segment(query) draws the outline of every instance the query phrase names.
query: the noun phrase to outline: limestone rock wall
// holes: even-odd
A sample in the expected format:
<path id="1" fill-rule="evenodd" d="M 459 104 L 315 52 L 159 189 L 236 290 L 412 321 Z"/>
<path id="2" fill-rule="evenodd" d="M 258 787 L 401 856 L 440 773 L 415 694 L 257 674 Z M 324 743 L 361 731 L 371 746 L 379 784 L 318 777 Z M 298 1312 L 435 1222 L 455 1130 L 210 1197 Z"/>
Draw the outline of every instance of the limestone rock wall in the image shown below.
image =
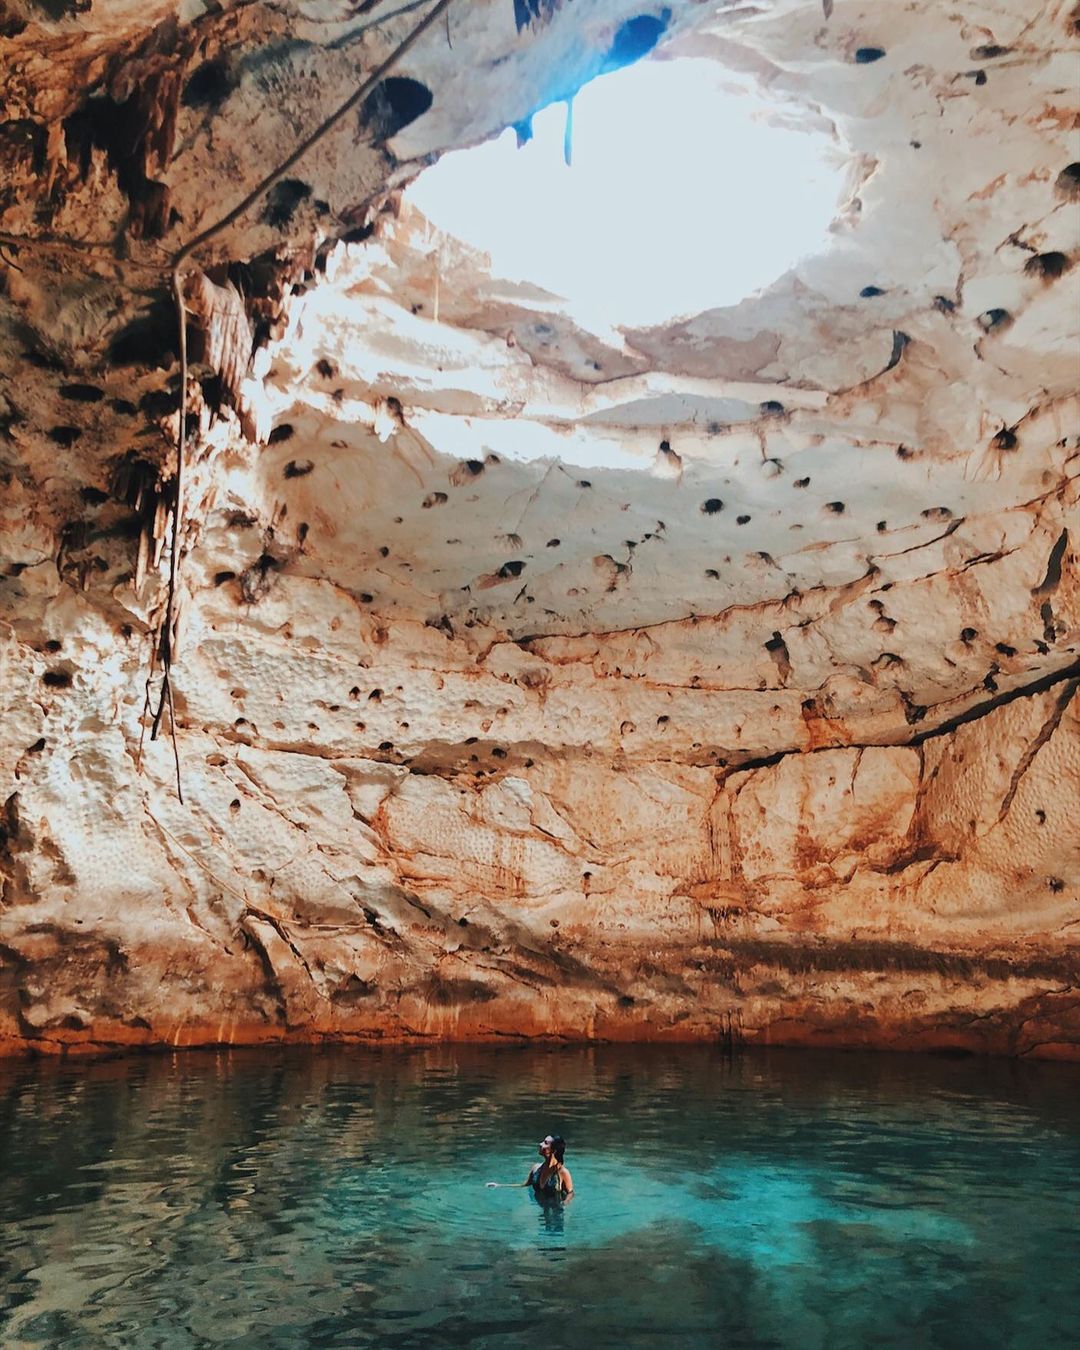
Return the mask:
<path id="1" fill-rule="evenodd" d="M 116 1046 L 355 1038 L 531 1036 L 756 1040 L 1080 1056 L 1080 625 L 1076 312 L 1080 215 L 1076 14 L 1071 5 L 806 3 L 640 5 L 617 0 L 454 4 L 396 72 L 432 95 L 421 113 L 383 92 L 190 264 L 188 435 L 174 680 L 179 781 L 170 737 L 149 738 L 172 528 L 180 376 L 168 260 L 383 59 L 416 19 L 353 3 L 40 6 L 0 4 L 0 529 L 1 759 L 0 1052 L 78 1053 Z M 431 232 L 399 192 L 436 153 L 481 140 L 577 87 L 627 49 L 627 31 L 659 39 L 650 60 L 705 54 L 765 87 L 781 115 L 831 127 L 851 166 L 831 245 L 743 303 L 649 330 L 590 333 L 536 288 L 491 276 L 484 258 Z"/>
<path id="2" fill-rule="evenodd" d="M 353 604 L 324 586 L 283 580 L 274 607 L 290 635 L 209 614 L 189 657 L 183 737 L 184 805 L 176 801 L 168 743 L 146 744 L 140 774 L 135 700 L 118 718 L 113 634 L 76 602 L 62 630 L 82 634 L 71 685 L 33 694 L 7 730 L 25 746 L 5 820 L 9 866 L 3 916 L 5 1044 L 193 1043 L 329 1035 L 708 1037 L 734 1029 L 747 1038 L 1074 1054 L 1077 1034 L 1080 740 L 1075 676 L 912 745 L 863 745 L 787 752 L 753 768 L 720 767 L 650 748 L 633 756 L 604 744 L 604 723 L 642 714 L 626 680 L 574 689 L 558 669 L 530 660 L 527 683 L 509 678 L 499 652 L 413 624 L 367 636 Z M 31 657 L 27 693 L 62 653 Z M 673 707 L 704 697 L 688 687 Z M 362 753 L 350 741 L 383 737 Z"/>

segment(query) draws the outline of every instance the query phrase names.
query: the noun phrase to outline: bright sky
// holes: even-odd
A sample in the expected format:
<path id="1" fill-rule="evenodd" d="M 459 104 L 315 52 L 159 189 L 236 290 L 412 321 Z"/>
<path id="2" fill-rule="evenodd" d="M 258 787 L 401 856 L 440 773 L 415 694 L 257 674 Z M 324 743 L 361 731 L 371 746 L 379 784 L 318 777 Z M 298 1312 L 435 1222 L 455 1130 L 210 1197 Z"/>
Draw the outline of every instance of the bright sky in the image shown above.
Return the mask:
<path id="1" fill-rule="evenodd" d="M 590 82 L 574 99 L 572 168 L 563 163 L 566 104 L 552 105 L 534 118 L 534 140 L 518 151 L 513 130 L 477 148 L 450 153 L 422 174 L 406 195 L 437 227 L 491 254 L 494 276 L 538 284 L 569 300 L 576 315 L 592 327 L 646 325 L 736 302 L 777 278 L 800 258 L 821 248 L 841 194 L 844 166 L 831 140 L 821 133 L 770 126 L 761 118 L 770 106 L 755 93 L 725 91 L 720 82 L 731 75 L 705 59 L 646 60 Z"/>

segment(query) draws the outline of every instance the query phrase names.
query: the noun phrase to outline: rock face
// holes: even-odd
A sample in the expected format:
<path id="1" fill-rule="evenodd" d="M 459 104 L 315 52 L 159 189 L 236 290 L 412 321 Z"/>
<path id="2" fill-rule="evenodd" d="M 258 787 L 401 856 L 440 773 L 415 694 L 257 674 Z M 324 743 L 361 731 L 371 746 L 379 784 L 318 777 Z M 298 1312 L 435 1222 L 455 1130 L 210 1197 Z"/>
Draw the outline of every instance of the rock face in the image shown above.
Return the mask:
<path id="1" fill-rule="evenodd" d="M 79 1052 L 112 1046 L 348 1038 L 551 1036 L 879 1045 L 1080 1058 L 1080 622 L 1076 323 L 1080 196 L 1075 89 L 1080 19 L 1071 4 L 883 5 L 779 0 L 761 8 L 616 0 L 455 0 L 346 118 L 246 213 L 184 261 L 189 369 L 172 673 L 176 761 L 160 679 L 174 513 L 181 373 L 170 261 L 353 92 L 423 17 L 370 2 L 39 4 L 0 3 L 0 286 L 3 684 L 0 942 L 0 1052 Z M 483 257 L 432 232 L 399 192 L 437 153 L 483 140 L 615 64 L 704 55 L 763 85 L 781 114 L 832 128 L 852 167 L 830 246 L 738 305 L 647 330 L 592 333 L 536 287 L 490 276 Z M 678 239 L 677 201 L 642 238 L 642 254 Z"/>

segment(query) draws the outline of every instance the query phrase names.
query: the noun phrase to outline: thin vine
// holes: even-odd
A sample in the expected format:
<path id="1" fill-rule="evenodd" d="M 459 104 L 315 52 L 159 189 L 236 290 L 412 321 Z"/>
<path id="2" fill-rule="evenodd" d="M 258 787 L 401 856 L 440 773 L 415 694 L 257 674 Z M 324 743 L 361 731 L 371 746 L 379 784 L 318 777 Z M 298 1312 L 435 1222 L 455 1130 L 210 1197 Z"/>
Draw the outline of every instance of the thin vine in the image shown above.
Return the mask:
<path id="1" fill-rule="evenodd" d="M 171 284 L 177 319 L 180 365 L 179 417 L 177 434 L 175 482 L 169 574 L 165 614 L 155 649 L 162 662 L 162 678 L 157 707 L 154 711 L 150 739 L 157 740 L 167 704 L 169 711 L 169 725 L 174 755 L 178 796 L 183 801 L 172 679 L 180 556 L 180 539 L 183 520 L 183 474 L 186 456 L 188 367 L 186 321 L 183 288 L 183 265 L 194 252 L 240 218 L 276 183 L 363 100 L 427 30 L 449 7 L 453 0 L 438 0 L 381 64 L 357 88 L 353 93 L 236 205 L 229 212 L 181 246 L 172 259 Z"/>
<path id="2" fill-rule="evenodd" d="M 175 490 L 172 508 L 172 533 L 166 607 L 157 642 L 153 643 L 142 712 L 137 765 L 141 767 L 146 715 L 150 712 L 152 682 L 158 658 L 162 663 L 162 676 L 157 705 L 153 712 L 150 739 L 156 741 L 168 706 L 178 797 L 183 804 L 180 758 L 177 737 L 172 671 L 175 646 L 185 463 L 187 444 L 187 401 L 188 361 L 183 266 L 195 251 L 233 224 L 359 104 L 389 72 L 433 23 L 448 10 L 453 0 L 439 0 L 353 93 L 238 203 L 222 217 L 182 245 L 171 258 L 170 280 L 177 321 L 180 367 L 179 416 L 176 443 Z M 114 257 L 107 244 L 54 235 L 28 237 L 0 232 L 0 246 L 15 249 L 49 249 L 93 254 L 118 265 L 158 272 L 158 265 Z M 414 0 L 349 32 L 345 40 L 354 41 L 369 30 L 418 7 L 425 0 Z M 4 258 L 6 264 L 20 270 L 10 258 Z M 340 38 L 332 47 L 346 45 Z"/>

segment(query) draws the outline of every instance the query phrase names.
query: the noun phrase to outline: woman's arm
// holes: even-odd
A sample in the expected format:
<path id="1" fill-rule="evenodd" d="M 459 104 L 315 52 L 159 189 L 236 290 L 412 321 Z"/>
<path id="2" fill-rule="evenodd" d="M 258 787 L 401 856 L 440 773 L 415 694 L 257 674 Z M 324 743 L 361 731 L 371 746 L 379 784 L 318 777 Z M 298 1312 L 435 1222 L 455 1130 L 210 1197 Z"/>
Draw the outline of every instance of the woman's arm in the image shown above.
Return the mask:
<path id="1" fill-rule="evenodd" d="M 560 1168 L 560 1177 L 564 1196 L 570 1196 L 573 1192 L 573 1183 L 570 1171 L 564 1166 Z"/>
<path id="2" fill-rule="evenodd" d="M 520 1183 L 502 1183 L 492 1181 L 485 1183 L 487 1188 L 521 1188 L 532 1185 L 535 1173 L 541 1164 L 537 1164 L 532 1167 L 528 1175 L 524 1181 Z"/>

